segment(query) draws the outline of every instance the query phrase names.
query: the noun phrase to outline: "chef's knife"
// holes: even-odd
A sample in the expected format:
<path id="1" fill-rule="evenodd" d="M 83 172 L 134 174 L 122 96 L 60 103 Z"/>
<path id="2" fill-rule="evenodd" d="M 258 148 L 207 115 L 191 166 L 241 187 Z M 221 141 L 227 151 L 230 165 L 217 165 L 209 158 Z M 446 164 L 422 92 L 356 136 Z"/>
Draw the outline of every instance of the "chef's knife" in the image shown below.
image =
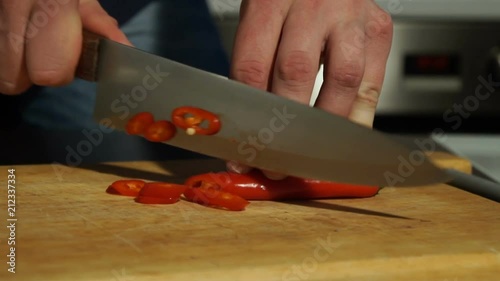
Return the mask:
<path id="1" fill-rule="evenodd" d="M 301 104 L 217 75 L 102 38 L 94 34 L 84 32 L 83 50 L 76 76 L 97 83 L 97 94 L 94 115 L 96 120 L 105 122 L 120 130 L 124 130 L 126 123 L 134 114 L 145 111 L 153 113 L 157 120 L 171 120 L 171 110 L 183 106 L 200 107 L 219 116 L 222 126 L 220 131 L 213 136 L 189 135 L 183 131 L 178 131 L 175 137 L 165 143 L 169 145 L 225 160 L 232 160 L 258 168 L 300 177 L 357 184 L 388 186 L 417 186 L 445 182 L 451 179 L 448 175 L 436 167 L 422 154 L 416 163 L 407 162 L 415 152 L 381 132 L 369 129 L 324 111 Z"/>

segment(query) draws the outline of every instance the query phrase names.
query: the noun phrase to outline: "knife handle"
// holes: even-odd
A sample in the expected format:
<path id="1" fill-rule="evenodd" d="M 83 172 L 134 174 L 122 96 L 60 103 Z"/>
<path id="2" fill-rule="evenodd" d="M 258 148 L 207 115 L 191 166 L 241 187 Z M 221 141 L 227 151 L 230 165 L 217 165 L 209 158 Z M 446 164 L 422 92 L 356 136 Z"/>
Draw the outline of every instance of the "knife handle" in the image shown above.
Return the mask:
<path id="1" fill-rule="evenodd" d="M 88 31 L 83 29 L 82 48 L 81 53 L 78 64 L 76 69 L 75 76 L 84 80 L 92 82 L 97 82 L 97 77 L 99 53 L 100 39 L 103 39 L 104 37 Z"/>
<path id="2" fill-rule="evenodd" d="M 483 197 L 500 203 L 500 183 L 495 182 L 484 179 L 474 175 L 470 175 L 453 169 L 445 169 L 445 172 L 454 179 L 447 184 L 463 190 Z"/>

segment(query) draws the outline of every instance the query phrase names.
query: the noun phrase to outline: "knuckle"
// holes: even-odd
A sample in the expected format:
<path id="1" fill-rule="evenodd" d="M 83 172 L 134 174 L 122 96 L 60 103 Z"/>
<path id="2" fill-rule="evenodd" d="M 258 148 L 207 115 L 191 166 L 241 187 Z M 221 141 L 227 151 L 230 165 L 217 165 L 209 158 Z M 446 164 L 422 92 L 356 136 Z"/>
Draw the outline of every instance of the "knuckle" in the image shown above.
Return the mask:
<path id="1" fill-rule="evenodd" d="M 358 93 L 358 97 L 357 98 L 358 102 L 370 108 L 374 108 L 377 106 L 380 96 L 380 92 L 381 94 L 380 88 L 372 84 L 364 84 L 366 85 L 362 85 Z"/>
<path id="2" fill-rule="evenodd" d="M 391 15 L 385 11 L 381 9 L 379 9 L 379 10 L 376 14 L 372 22 L 372 27 L 368 26 L 367 28 L 369 32 L 368 36 L 373 37 L 378 37 L 384 39 L 389 39 L 392 37 L 393 29 L 393 23 Z"/>
<path id="3" fill-rule="evenodd" d="M 327 77 L 337 84 L 342 87 L 349 88 L 355 88 L 360 86 L 363 76 L 364 72 L 362 68 L 357 64 L 353 62 L 347 62 L 333 69 Z"/>
<path id="4" fill-rule="evenodd" d="M 310 54 L 306 52 L 302 51 L 296 51 L 288 54 L 281 59 L 277 64 L 277 74 L 279 79 L 293 83 L 294 82 L 302 83 L 304 82 L 308 82 L 315 79 L 316 75 L 317 68 L 314 64 Z"/>
<path id="5" fill-rule="evenodd" d="M 387 29 L 392 30 L 393 26 L 393 20 L 391 14 L 387 12 L 386 11 L 381 9 L 379 17 L 383 19 L 381 22 L 382 22 L 382 26 Z"/>
<path id="6" fill-rule="evenodd" d="M 386 21 L 381 22 L 381 27 L 379 35 L 385 37 L 390 37 L 393 31 L 393 23 L 390 15 L 387 14 L 387 16 L 388 20 Z M 386 13 L 385 11 L 384 13 Z"/>
<path id="7" fill-rule="evenodd" d="M 259 87 L 263 87 L 267 85 L 268 77 L 268 73 L 267 73 L 265 64 L 263 62 L 255 60 L 246 60 L 235 64 L 235 67 L 233 71 L 232 76 L 237 80 L 243 83 Z"/>
<path id="8" fill-rule="evenodd" d="M 68 74 L 69 72 L 57 70 L 30 70 L 30 77 L 33 83 L 37 85 L 44 86 L 57 86 L 69 84 L 73 80 L 73 76 Z"/>

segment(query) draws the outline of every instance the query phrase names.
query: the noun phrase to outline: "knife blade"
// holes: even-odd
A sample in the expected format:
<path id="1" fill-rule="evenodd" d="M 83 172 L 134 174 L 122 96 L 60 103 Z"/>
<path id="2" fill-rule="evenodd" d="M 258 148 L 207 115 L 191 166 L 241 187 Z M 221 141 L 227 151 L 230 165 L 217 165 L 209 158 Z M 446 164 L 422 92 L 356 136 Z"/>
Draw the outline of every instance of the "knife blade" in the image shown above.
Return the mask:
<path id="1" fill-rule="evenodd" d="M 412 152 L 409 148 L 382 133 L 354 123 L 346 119 L 243 84 L 238 82 L 121 44 L 84 31 L 83 50 L 75 76 L 97 83 L 97 93 L 94 112 L 94 117 L 97 122 L 105 120 L 117 129 L 123 130 L 129 118 L 140 112 L 151 112 L 157 120 L 171 120 L 171 113 L 176 107 L 187 106 L 199 107 L 218 115 L 222 126 L 220 131 L 213 136 L 191 135 L 179 130 L 175 137 L 163 143 L 220 159 L 236 161 L 253 167 L 299 177 L 356 184 L 387 186 L 389 173 L 396 174 L 402 169 L 403 162 Z M 390 186 L 418 186 L 449 181 L 448 176 L 424 156 L 418 167 L 402 181 L 395 182 Z"/>

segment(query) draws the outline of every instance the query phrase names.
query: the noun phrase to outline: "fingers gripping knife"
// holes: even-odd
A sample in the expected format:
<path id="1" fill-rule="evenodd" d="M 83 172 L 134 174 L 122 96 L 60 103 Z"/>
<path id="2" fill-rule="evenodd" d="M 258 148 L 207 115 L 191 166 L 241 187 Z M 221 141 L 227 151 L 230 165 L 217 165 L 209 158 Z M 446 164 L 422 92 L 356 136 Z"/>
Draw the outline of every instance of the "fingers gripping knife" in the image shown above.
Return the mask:
<path id="1" fill-rule="evenodd" d="M 103 121 L 117 129 L 123 130 L 129 118 L 140 112 L 150 112 L 158 119 L 169 120 L 174 109 L 184 106 L 198 107 L 218 115 L 221 125 L 220 131 L 213 135 L 190 135 L 181 130 L 165 144 L 226 160 L 232 160 L 258 168 L 300 177 L 357 184 L 385 186 L 415 186 L 447 182 L 456 178 L 468 186 L 478 186 L 476 179 L 471 183 L 462 179 L 472 177 L 452 171 L 445 171 L 436 167 L 425 157 L 411 175 L 407 175 L 403 181 L 389 182 L 388 176 L 398 172 L 402 157 L 409 157 L 411 150 L 383 133 L 361 126 L 343 118 L 269 93 L 244 84 L 121 44 L 84 31 L 83 49 L 76 75 L 80 78 L 97 83 L 97 93 L 94 114 L 95 121 Z M 491 193 L 498 200 L 500 193 L 497 186 Z"/>

